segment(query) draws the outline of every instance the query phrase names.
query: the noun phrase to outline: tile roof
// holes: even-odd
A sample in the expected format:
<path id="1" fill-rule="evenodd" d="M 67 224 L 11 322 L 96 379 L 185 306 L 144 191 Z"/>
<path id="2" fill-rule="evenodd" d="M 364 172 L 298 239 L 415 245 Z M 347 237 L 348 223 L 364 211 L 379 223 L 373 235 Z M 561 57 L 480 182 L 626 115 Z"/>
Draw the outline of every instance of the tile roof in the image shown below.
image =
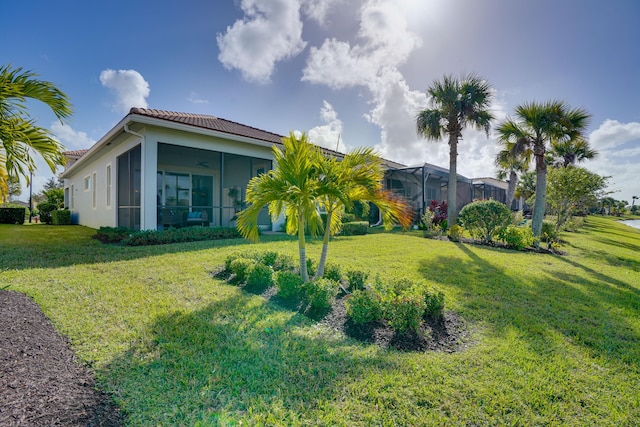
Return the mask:
<path id="1" fill-rule="evenodd" d="M 63 152 L 63 155 L 70 157 L 80 157 L 90 150 L 87 149 L 82 149 L 78 150 L 71 150 Z"/>
<path id="2" fill-rule="evenodd" d="M 283 136 L 228 120 L 209 115 L 167 111 L 155 109 L 139 108 L 130 108 L 129 116 L 134 115 L 143 116 L 196 127 L 259 140 L 281 145 Z M 81 157 L 89 150 L 74 150 L 63 153 L 70 157 Z M 406 166 L 399 163 L 383 159 L 383 164 L 389 168 L 400 168 Z M 325 154 L 335 156 L 341 158 L 345 154 L 326 148 L 320 147 Z"/>
<path id="3" fill-rule="evenodd" d="M 185 113 L 167 111 L 154 109 L 138 108 L 131 108 L 129 115 L 139 115 L 188 125 L 197 127 L 226 133 L 265 141 L 274 143 L 281 144 L 282 136 L 266 131 L 209 115 Z"/>

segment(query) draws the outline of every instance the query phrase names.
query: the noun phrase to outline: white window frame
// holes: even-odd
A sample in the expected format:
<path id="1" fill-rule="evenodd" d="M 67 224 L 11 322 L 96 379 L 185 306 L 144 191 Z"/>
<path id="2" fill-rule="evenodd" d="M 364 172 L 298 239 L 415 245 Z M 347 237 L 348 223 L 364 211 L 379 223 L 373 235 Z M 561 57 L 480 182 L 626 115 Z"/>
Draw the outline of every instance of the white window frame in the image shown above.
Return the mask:
<path id="1" fill-rule="evenodd" d="M 91 188 L 91 175 L 88 175 L 84 177 L 83 182 L 83 188 L 84 192 L 88 192 Z"/>

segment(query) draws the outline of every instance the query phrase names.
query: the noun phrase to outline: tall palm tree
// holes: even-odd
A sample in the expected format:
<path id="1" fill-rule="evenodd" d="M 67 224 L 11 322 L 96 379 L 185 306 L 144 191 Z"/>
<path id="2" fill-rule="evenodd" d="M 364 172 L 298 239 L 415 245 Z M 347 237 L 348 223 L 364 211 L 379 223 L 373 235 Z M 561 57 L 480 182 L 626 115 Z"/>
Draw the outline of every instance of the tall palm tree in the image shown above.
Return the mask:
<path id="1" fill-rule="evenodd" d="M 68 97 L 52 83 L 36 79 L 37 75 L 30 71 L 25 71 L 21 68 L 14 68 L 10 65 L 2 65 L 0 69 L 0 193 L 3 197 L 7 194 L 9 179 L 21 176 L 29 183 L 31 173 L 37 168 L 31 153 L 38 153 L 45 161 L 54 173 L 57 166 L 65 164 L 63 154 L 64 147 L 54 139 L 48 130 L 36 125 L 34 120 L 30 118 L 27 107 L 26 100 L 31 99 L 45 103 L 62 123 L 72 115 L 72 108 Z"/>
<path id="2" fill-rule="evenodd" d="M 591 116 L 583 109 L 579 108 L 571 109 L 565 102 L 551 101 L 545 103 L 528 103 L 518 106 L 515 111 L 516 119 L 507 119 L 498 126 L 498 131 L 502 140 L 509 143 L 514 156 L 531 156 L 535 159 L 536 171 L 536 191 L 532 223 L 532 229 L 535 237 L 540 237 L 546 204 L 546 183 L 547 163 L 545 157 L 546 152 L 552 141 L 582 140 Z"/>
<path id="3" fill-rule="evenodd" d="M 497 178 L 501 180 L 508 178 L 508 187 L 506 197 L 506 204 L 510 209 L 515 195 L 519 177 L 519 173 L 527 172 L 530 162 L 530 158 L 515 156 L 509 142 L 507 140 L 503 140 L 502 135 L 499 136 L 499 142 L 505 147 L 499 151 L 495 160 L 495 165 L 498 167 Z"/>
<path id="4" fill-rule="evenodd" d="M 385 227 L 389 228 L 395 223 L 400 223 L 404 228 L 408 228 L 412 219 L 411 210 L 404 202 L 393 196 L 391 192 L 382 190 L 382 181 L 384 174 L 381 164 L 381 158 L 376 156 L 372 148 L 361 148 L 346 154 L 340 162 L 334 157 L 321 157 L 318 171 L 321 182 L 319 202 L 326 212 L 322 253 L 314 279 L 323 276 L 328 253 L 328 244 L 331 235 L 339 231 L 342 215 L 346 210 L 351 209 L 355 201 L 370 202 L 376 205 L 380 210 Z"/>
<path id="5" fill-rule="evenodd" d="M 441 140 L 447 134 L 450 151 L 449 176 L 447 189 L 448 217 L 448 225 L 453 226 L 456 220 L 457 212 L 457 202 L 456 198 L 457 184 L 457 145 L 462 136 L 463 129 L 469 124 L 479 130 L 484 130 L 488 135 L 493 117 L 490 111 L 492 96 L 491 86 L 484 80 L 472 74 L 459 78 L 452 76 L 446 76 L 440 81 L 435 81 L 429 88 L 427 92 L 430 97 L 430 108 L 420 111 L 416 117 L 417 133 L 428 140 Z"/>
<path id="6" fill-rule="evenodd" d="M 564 140 L 555 140 L 551 142 L 551 149 L 549 152 L 549 163 L 564 167 L 571 165 L 576 165 L 576 163 L 595 158 L 599 154 L 596 150 L 591 148 L 589 142 L 585 139 L 580 138 L 574 139 L 569 138 Z"/>
<path id="7" fill-rule="evenodd" d="M 274 221 L 284 212 L 287 219 L 287 233 L 298 236 L 300 275 L 306 283 L 309 279 L 306 259 L 305 227 L 314 235 L 319 234 L 322 223 L 316 207 L 321 185 L 318 172 L 319 159 L 322 155 L 317 147 L 309 143 L 307 135 L 303 133 L 298 139 L 292 131 L 289 136 L 283 138 L 284 150 L 274 146 L 273 151 L 276 168 L 265 174 L 253 178 L 249 181 L 247 189 L 246 200 L 249 204 L 247 208 L 240 212 L 237 221 L 238 230 L 246 238 L 255 241 L 259 238 L 257 219 L 262 207 L 267 206 Z"/>

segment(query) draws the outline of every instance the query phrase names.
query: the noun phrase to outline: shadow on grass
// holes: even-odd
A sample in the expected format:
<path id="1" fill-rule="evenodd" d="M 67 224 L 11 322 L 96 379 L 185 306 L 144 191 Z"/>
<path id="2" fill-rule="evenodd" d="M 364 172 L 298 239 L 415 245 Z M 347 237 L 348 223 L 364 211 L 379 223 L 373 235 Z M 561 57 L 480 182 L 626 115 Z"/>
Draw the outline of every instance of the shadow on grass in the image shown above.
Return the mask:
<path id="1" fill-rule="evenodd" d="M 300 413 L 309 416 L 326 402 L 340 399 L 343 388 L 371 369 L 395 369 L 374 351 L 354 346 L 353 342 L 322 329 L 310 328 L 311 322 L 302 315 L 280 309 L 259 299 L 238 295 L 212 304 L 200 310 L 159 316 L 153 324 L 148 342 L 139 344 L 123 354 L 102 370 L 102 377 L 122 408 L 131 412 L 127 421 L 132 425 L 203 425 L 236 424 L 244 418 L 251 425 L 267 425 L 276 420 L 279 425 L 300 424 Z M 322 420 L 327 425 L 341 424 L 342 419 Z"/>
<path id="2" fill-rule="evenodd" d="M 90 228 L 79 226 L 52 226 L 44 225 L 32 226 L 10 225 L 0 225 L 0 270 L 17 270 L 37 268 L 54 268 L 74 265 L 124 261 L 167 254 L 203 250 L 211 248 L 250 244 L 246 239 L 215 240 L 150 246 L 128 247 L 111 244 L 104 244 L 91 238 L 96 231 Z M 294 239 L 290 236 L 278 234 L 261 236 L 261 242 L 271 242 Z"/>
<path id="3" fill-rule="evenodd" d="M 462 243 L 455 244 L 466 258 L 452 260 L 446 257 L 423 260 L 419 269 L 424 276 L 460 290 L 465 315 L 484 322 L 494 333 L 502 334 L 515 327 L 520 331 L 532 348 L 542 354 L 547 353 L 557 345 L 553 338 L 560 332 L 565 341 L 582 346 L 594 355 L 621 360 L 638 368 L 640 367 L 640 336 L 629 323 L 629 319 L 640 316 L 640 306 L 638 302 L 638 290 L 623 282 L 594 271 L 588 267 L 562 257 L 553 257 L 576 267 L 581 268 L 594 278 L 589 279 L 573 274 L 563 274 L 554 269 L 545 270 L 545 256 L 532 258 L 532 262 L 540 263 L 543 274 L 536 277 L 516 277 L 490 262 L 492 250 L 472 251 Z"/>

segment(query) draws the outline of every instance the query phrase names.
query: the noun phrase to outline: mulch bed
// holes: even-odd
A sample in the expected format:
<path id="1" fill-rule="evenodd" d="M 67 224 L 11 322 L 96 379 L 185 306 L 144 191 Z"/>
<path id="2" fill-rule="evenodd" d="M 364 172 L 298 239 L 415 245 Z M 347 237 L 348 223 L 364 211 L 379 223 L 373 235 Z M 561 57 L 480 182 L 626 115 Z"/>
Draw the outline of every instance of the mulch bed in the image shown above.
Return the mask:
<path id="1" fill-rule="evenodd" d="M 17 426 L 114 427 L 122 425 L 122 418 L 112 400 L 106 395 L 96 390 L 93 374 L 77 360 L 67 340 L 58 334 L 49 320 L 30 298 L 20 293 L 0 290 L 0 377 L 0 426 Z"/>
<path id="2" fill-rule="evenodd" d="M 471 334 L 467 324 L 457 313 L 450 311 L 445 311 L 444 316 L 437 319 L 425 318 L 417 332 L 410 331 L 400 334 L 382 321 L 372 322 L 358 325 L 348 318 L 344 301 L 344 291 L 338 296 L 330 309 L 319 311 L 313 311 L 303 302 L 299 300 L 284 299 L 277 296 L 277 288 L 273 286 L 260 293 L 262 297 L 284 308 L 299 312 L 324 325 L 359 341 L 378 345 L 380 348 L 411 352 L 438 351 L 450 353 L 462 351 L 472 345 Z M 227 273 L 222 266 L 211 273 L 215 277 L 232 283 L 234 276 Z"/>

